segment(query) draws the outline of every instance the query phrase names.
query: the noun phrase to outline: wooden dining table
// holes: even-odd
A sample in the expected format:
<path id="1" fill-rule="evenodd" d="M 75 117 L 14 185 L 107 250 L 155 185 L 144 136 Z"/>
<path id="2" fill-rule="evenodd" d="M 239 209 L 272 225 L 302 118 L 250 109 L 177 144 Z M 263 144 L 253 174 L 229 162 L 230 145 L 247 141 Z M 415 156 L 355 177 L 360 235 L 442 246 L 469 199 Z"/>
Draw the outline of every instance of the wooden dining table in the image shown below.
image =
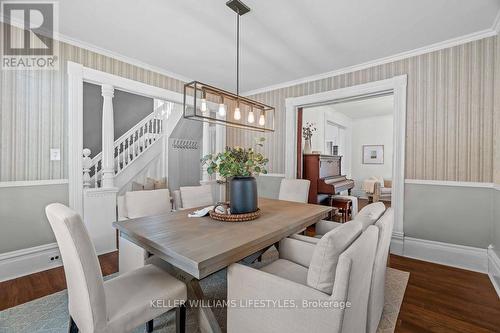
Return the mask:
<path id="1" fill-rule="evenodd" d="M 176 272 L 176 276 L 181 278 L 187 283 L 189 296 L 203 301 L 205 297 L 198 281 L 232 264 L 244 259 L 248 262 L 255 260 L 264 251 L 284 238 L 300 231 L 327 217 L 332 207 L 263 198 L 259 198 L 259 207 L 262 215 L 257 219 L 247 222 L 222 222 L 214 220 L 209 217 L 188 217 L 188 213 L 200 208 L 176 211 L 163 215 L 146 217 L 115 222 L 112 225 L 119 231 L 120 236 L 134 243 L 169 264 Z M 200 330 L 206 332 L 222 332 L 213 313 L 208 307 L 199 307 Z"/>

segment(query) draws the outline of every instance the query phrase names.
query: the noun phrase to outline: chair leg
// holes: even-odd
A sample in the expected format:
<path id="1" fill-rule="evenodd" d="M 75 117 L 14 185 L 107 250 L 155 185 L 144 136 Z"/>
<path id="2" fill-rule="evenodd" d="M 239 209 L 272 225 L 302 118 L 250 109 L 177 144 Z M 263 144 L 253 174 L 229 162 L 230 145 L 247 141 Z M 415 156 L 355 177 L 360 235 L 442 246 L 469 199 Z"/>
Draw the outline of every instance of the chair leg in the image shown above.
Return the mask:
<path id="1" fill-rule="evenodd" d="M 152 333 L 154 329 L 154 322 L 155 321 L 151 320 L 147 322 L 146 327 L 147 333 Z"/>
<path id="2" fill-rule="evenodd" d="M 184 304 L 176 308 L 176 333 L 185 333 L 186 329 L 185 327 L 186 325 L 186 307 Z"/>
<path id="3" fill-rule="evenodd" d="M 71 316 L 70 315 L 70 320 L 68 332 L 71 333 L 78 333 L 79 331 L 79 330 L 76 324 Z"/>

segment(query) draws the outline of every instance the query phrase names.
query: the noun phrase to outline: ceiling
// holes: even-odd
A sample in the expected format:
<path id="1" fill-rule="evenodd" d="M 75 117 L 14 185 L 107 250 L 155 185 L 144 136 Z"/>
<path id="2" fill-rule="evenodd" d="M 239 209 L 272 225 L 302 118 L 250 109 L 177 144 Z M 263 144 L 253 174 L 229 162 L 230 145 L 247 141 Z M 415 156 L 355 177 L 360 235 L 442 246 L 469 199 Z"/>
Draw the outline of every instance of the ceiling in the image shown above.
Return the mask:
<path id="1" fill-rule="evenodd" d="M 296 0 L 244 0 L 253 11 L 241 17 L 241 91 L 247 91 L 334 70 L 407 51 L 490 28 L 500 7 L 500 0 L 475 0 L 471 1 L 455 0 L 316 0 L 312 1 Z M 61 0 L 59 4 L 60 18 L 59 25 L 60 33 L 68 39 L 101 48 L 161 69 L 235 91 L 235 14 L 225 6 L 225 0 L 150 0 L 146 1 L 128 0 Z"/>
<path id="2" fill-rule="evenodd" d="M 394 109 L 394 97 L 392 94 L 384 96 L 348 102 L 331 105 L 328 106 L 335 111 L 343 114 L 350 118 L 355 119 L 379 116 L 385 115 L 392 114 Z"/>
<path id="3" fill-rule="evenodd" d="M 311 107 L 304 110 L 316 112 L 319 111 L 332 111 L 344 114 L 346 116 L 352 119 L 358 119 L 392 114 L 394 107 L 394 99 L 392 94 L 383 96 L 368 98 L 354 101 Z"/>

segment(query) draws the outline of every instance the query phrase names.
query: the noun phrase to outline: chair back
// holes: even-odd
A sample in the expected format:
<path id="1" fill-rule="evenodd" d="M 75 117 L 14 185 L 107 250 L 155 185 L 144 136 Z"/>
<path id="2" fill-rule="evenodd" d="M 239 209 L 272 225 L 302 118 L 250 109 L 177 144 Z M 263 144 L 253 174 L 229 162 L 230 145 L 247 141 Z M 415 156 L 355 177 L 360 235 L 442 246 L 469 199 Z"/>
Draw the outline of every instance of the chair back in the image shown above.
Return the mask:
<path id="1" fill-rule="evenodd" d="M 212 185 L 203 185 L 199 186 L 190 186 L 180 187 L 180 191 L 182 204 L 182 209 L 188 209 L 198 207 L 213 205 L 214 203 L 212 189 Z"/>
<path id="2" fill-rule="evenodd" d="M 160 215 L 170 212 L 172 208 L 170 200 L 170 193 L 168 189 L 159 189 L 157 190 L 129 191 L 125 193 L 125 211 L 129 219 L 138 218 L 147 216 Z"/>
<path id="3" fill-rule="evenodd" d="M 373 222 L 373 223 L 380 218 L 385 211 L 386 209 L 384 203 L 380 202 L 377 202 L 369 204 L 361 209 L 356 216 L 356 218 L 367 217 L 374 221 Z"/>
<path id="4" fill-rule="evenodd" d="M 373 269 L 368 269 L 373 266 L 377 244 L 379 229 L 374 225 L 370 226 L 340 255 L 336 270 L 335 279 L 332 296 L 332 300 L 345 300 L 350 302 L 350 306 L 346 307 L 343 318 L 340 322 L 342 326 L 340 330 L 336 327 L 332 327 L 332 331 L 349 332 L 366 332 L 368 307 L 370 289 Z M 337 320 L 333 320 L 332 323 L 338 324 Z"/>
<path id="5" fill-rule="evenodd" d="M 392 208 L 388 208 L 383 216 L 379 219 L 375 225 L 379 229 L 378 242 L 373 269 L 373 273 L 370 294 L 368 309 L 367 333 L 376 333 L 380 321 L 384 306 L 385 288 L 385 280 L 387 263 L 394 222 L 394 212 Z"/>
<path id="6" fill-rule="evenodd" d="M 46 206 L 46 214 L 56 239 L 62 258 L 68 290 L 69 304 L 69 312 L 77 325 L 82 332 L 89 332 L 100 331 L 106 326 L 107 320 L 106 304 L 102 274 L 95 249 L 84 224 L 77 213 L 64 205 L 57 203 Z"/>
<path id="7" fill-rule="evenodd" d="M 279 196 L 278 199 L 283 200 L 296 202 L 307 203 L 308 201 L 308 197 L 310 184 L 310 180 L 300 179 L 282 179 L 280 186 Z"/>

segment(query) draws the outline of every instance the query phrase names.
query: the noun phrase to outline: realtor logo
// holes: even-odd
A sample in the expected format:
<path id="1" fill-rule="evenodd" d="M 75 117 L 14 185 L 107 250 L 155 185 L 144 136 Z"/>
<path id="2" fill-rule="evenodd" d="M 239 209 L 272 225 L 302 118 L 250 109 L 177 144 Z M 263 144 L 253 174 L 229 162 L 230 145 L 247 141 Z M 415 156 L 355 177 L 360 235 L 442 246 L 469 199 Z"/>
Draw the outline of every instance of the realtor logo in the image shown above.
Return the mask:
<path id="1" fill-rule="evenodd" d="M 38 69 L 58 69 L 58 44 L 55 38 L 55 33 L 57 29 L 58 18 L 57 3 L 44 1 L 31 2 L 19 1 L 1 1 L 1 11 L 4 24 L 2 26 L 2 69 L 19 69 L 23 70 Z"/>

